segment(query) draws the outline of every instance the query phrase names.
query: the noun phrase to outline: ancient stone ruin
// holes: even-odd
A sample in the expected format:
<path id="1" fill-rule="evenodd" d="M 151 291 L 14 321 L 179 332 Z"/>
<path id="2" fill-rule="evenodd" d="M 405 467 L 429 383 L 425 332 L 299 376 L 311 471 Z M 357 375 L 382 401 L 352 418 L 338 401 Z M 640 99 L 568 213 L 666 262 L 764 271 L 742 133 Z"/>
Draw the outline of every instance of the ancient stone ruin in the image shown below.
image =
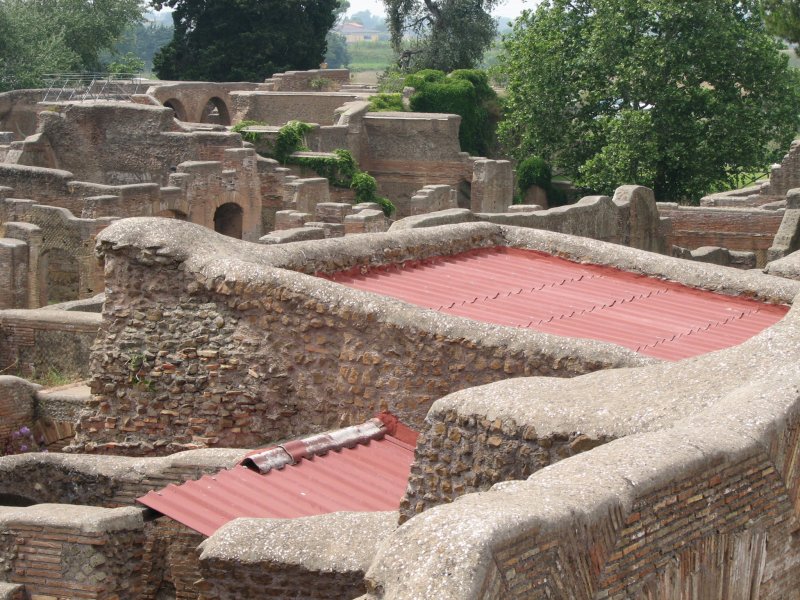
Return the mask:
<path id="1" fill-rule="evenodd" d="M 0 448 L 34 444 L 50 451 L 0 456 L 0 598 L 195 599 L 240 598 L 792 598 L 800 587 L 797 509 L 800 328 L 795 300 L 800 297 L 800 187 L 795 146 L 764 186 L 704 199 L 698 208 L 655 202 L 652 191 L 635 185 L 558 208 L 512 204 L 513 164 L 460 153 L 457 115 L 369 112 L 366 93 L 339 70 L 283 73 L 261 84 L 164 83 L 124 101 L 44 103 L 36 90 L 0 94 L 0 355 Z M 293 118 L 313 123 L 306 141 L 314 156 L 346 148 L 398 209 L 391 218 L 313 171 L 262 156 L 260 145 Z M 247 143 L 229 126 L 246 118 L 264 122 L 259 143 Z M 78 384 L 42 386 L 47 374 L 71 374 Z"/>

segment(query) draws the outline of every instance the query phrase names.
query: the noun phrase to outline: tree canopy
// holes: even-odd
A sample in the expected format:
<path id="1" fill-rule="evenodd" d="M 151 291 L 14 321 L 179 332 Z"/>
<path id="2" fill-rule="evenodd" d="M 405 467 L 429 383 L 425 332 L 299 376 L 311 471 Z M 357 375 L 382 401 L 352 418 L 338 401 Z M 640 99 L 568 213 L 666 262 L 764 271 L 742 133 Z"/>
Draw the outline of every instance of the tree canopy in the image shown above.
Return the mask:
<path id="1" fill-rule="evenodd" d="M 800 0 L 763 0 L 761 2 L 764 19 L 769 30 L 775 35 L 795 44 L 800 43 Z M 795 50 L 800 54 L 800 48 Z"/>
<path id="2" fill-rule="evenodd" d="M 0 90 L 42 86 L 42 74 L 66 71 L 95 71 L 102 68 L 100 56 L 103 51 L 110 50 L 121 33 L 130 25 L 139 21 L 142 14 L 141 0 L 2 0 L 0 4 Z"/>
<path id="3" fill-rule="evenodd" d="M 788 58 L 779 52 L 781 44 L 767 33 L 756 2 L 718 0 L 545 0 L 536 11 L 523 13 L 505 44 L 504 68 L 508 77 L 508 96 L 500 136 L 518 159 L 538 154 L 553 164 L 555 171 L 571 176 L 580 185 L 605 194 L 622 184 L 635 183 L 652 187 L 660 200 L 694 201 L 716 185 L 741 173 L 765 168 L 788 148 L 797 131 L 800 90 L 797 73 L 788 67 Z"/>
<path id="4" fill-rule="evenodd" d="M 409 58 L 412 70 L 425 69 L 435 69 L 448 72 L 458 69 L 468 69 L 476 67 L 494 39 L 497 31 L 496 23 L 489 13 L 501 0 L 384 0 L 388 16 L 387 20 L 394 51 Z"/>
<path id="5" fill-rule="evenodd" d="M 334 23 L 338 0 L 213 0 L 165 0 L 153 2 L 156 10 L 166 6 L 173 8 L 174 38 L 154 57 L 154 70 L 161 79 L 228 81 L 260 81 L 276 72 L 317 68 L 324 59 L 326 45 L 325 38 Z"/>

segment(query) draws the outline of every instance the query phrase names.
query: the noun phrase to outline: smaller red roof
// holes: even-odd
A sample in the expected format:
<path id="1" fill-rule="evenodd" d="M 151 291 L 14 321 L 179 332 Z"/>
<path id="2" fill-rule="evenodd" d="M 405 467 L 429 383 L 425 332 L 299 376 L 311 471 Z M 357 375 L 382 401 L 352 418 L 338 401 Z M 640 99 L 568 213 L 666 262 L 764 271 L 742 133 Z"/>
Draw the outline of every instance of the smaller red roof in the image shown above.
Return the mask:
<path id="1" fill-rule="evenodd" d="M 393 415 L 383 413 L 363 424 L 312 436 L 250 453 L 240 465 L 196 480 L 150 492 L 137 501 L 205 535 L 210 535 L 230 520 L 241 517 L 268 518 L 294 518 L 343 511 L 359 512 L 396 510 L 405 491 L 413 456 L 417 433 L 397 421 Z"/>

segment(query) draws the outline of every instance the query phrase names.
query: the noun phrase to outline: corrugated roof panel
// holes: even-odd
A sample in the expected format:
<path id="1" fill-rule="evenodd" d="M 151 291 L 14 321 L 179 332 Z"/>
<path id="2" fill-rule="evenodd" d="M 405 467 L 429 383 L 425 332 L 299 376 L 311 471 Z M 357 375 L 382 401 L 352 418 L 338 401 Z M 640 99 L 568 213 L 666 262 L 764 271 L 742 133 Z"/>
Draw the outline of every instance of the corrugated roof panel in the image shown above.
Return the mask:
<path id="1" fill-rule="evenodd" d="M 778 321 L 786 314 L 788 307 L 766 304 L 746 298 L 726 296 L 604 266 L 579 264 L 539 252 L 512 248 L 475 249 L 463 254 L 373 269 L 366 273 L 359 271 L 339 273 L 327 278 L 358 289 L 379 293 L 454 315 L 507 326 L 525 327 L 548 333 L 613 342 L 644 354 L 669 360 L 677 360 L 738 344 Z"/>
<path id="2" fill-rule="evenodd" d="M 397 510 L 405 490 L 414 454 L 413 447 L 387 435 L 382 438 L 316 456 L 261 474 L 241 465 L 179 485 L 170 485 L 160 491 L 151 491 L 137 501 L 168 516 L 205 535 L 210 535 L 228 521 L 240 517 L 271 518 L 293 518 L 342 511 L 372 511 Z"/>

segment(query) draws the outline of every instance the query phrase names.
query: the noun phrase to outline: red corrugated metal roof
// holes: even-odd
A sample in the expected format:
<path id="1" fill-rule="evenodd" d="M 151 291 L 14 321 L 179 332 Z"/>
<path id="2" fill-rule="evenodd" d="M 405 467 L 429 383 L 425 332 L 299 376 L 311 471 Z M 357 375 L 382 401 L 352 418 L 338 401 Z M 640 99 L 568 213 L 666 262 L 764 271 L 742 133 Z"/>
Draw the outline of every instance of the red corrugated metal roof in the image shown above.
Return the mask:
<path id="1" fill-rule="evenodd" d="M 321 449 L 324 455 L 296 455 L 297 463 L 270 467 L 265 473 L 245 467 L 253 462 L 247 459 L 236 467 L 178 485 L 170 485 L 160 491 L 151 491 L 137 501 L 205 535 L 210 535 L 230 520 L 241 517 L 270 518 L 293 518 L 342 511 L 372 511 L 397 510 L 405 490 L 414 453 L 414 447 L 386 433 L 384 428 L 371 439 L 362 438 L 349 448 L 350 440 L 345 440 L 342 447 Z M 268 450 L 310 446 L 322 436 L 310 436 L 308 445 L 303 439 Z M 249 457 L 260 455 L 256 452 Z"/>
<path id="2" fill-rule="evenodd" d="M 373 269 L 366 272 L 358 269 L 326 277 L 344 285 L 401 299 L 413 304 L 480 321 L 532 329 L 553 334 L 613 342 L 643 354 L 669 360 L 678 360 L 738 344 L 778 321 L 787 313 L 789 307 L 767 304 L 749 299 L 721 295 L 604 266 L 579 264 L 540 252 L 510 248 L 488 248 L 455 255 Z"/>

